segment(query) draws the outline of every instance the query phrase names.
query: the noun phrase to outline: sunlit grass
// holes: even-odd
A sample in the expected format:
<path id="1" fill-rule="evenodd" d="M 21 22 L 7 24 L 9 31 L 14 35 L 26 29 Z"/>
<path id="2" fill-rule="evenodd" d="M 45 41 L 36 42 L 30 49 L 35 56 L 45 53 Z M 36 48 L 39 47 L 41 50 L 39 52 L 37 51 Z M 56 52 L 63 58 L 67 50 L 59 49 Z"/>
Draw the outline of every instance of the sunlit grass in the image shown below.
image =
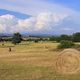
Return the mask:
<path id="1" fill-rule="evenodd" d="M 80 74 L 72 75 L 60 75 L 55 72 L 54 65 L 55 60 L 56 56 L 59 52 L 54 50 L 57 48 L 55 47 L 59 44 L 58 43 L 48 42 L 41 42 L 37 43 L 31 42 L 22 42 L 22 43 L 18 45 L 14 45 L 9 42 L 8 42 L 3 45 L 8 47 L 3 47 L 1 44 L 3 43 L 0 43 L 0 80 L 80 80 Z M 10 47 L 8 46 L 15 46 L 13 47 L 12 47 L 12 51 L 10 53 L 8 49 Z"/>

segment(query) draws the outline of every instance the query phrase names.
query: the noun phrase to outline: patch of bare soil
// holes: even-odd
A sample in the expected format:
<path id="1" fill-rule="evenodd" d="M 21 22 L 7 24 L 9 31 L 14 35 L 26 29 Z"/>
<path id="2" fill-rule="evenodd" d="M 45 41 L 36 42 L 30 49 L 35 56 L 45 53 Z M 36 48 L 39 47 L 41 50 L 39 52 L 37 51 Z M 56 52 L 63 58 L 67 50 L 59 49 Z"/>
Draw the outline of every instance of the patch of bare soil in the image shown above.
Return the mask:
<path id="1" fill-rule="evenodd" d="M 80 52 L 74 49 L 66 49 L 64 50 L 60 53 L 59 54 L 57 57 L 55 65 L 56 71 L 61 74 L 74 74 L 80 72 Z"/>

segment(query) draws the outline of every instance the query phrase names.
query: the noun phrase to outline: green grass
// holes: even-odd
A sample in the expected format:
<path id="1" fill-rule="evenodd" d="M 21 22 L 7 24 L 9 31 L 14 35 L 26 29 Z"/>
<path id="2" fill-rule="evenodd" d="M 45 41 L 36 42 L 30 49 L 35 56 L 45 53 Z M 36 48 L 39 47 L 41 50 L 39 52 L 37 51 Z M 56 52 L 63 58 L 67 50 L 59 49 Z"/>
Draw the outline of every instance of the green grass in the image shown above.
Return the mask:
<path id="1" fill-rule="evenodd" d="M 5 43 L 5 46 L 13 46 L 15 47 L 12 47 L 12 52 L 10 52 L 8 51 L 8 47 L 2 47 L 1 43 L 2 44 L 1 42 L 0 45 L 0 80 L 80 80 L 80 74 L 70 75 L 60 75 L 57 73 L 56 72 L 54 68 L 54 64 L 56 56 L 59 52 L 54 50 L 57 48 L 55 47 L 59 44 L 58 43 L 48 42 L 41 42 L 37 43 L 31 42 L 23 42 L 20 44 L 15 46 L 14 45 L 9 42 Z"/>

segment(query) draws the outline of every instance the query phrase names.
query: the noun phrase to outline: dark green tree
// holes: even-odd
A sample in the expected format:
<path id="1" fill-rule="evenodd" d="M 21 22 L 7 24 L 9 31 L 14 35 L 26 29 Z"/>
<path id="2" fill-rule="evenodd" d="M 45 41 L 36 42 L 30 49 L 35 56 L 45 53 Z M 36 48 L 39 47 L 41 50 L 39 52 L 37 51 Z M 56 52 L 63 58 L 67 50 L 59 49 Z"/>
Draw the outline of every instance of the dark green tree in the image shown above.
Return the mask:
<path id="1" fill-rule="evenodd" d="M 1 36 L 0 38 L 0 42 L 4 41 L 3 40 Z"/>
<path id="2" fill-rule="evenodd" d="M 64 34 L 63 34 L 59 36 L 54 36 L 50 37 L 49 41 L 50 40 L 51 41 L 55 41 L 59 42 L 63 40 L 73 41 L 72 40 L 72 36 Z"/>
<path id="3" fill-rule="evenodd" d="M 71 37 L 68 35 L 62 34 L 60 37 L 60 42 L 62 40 L 66 40 L 70 41 Z"/>
<path id="4" fill-rule="evenodd" d="M 21 43 L 22 39 L 22 37 L 20 33 L 14 33 L 13 37 L 12 38 L 12 43 L 16 45 L 17 44 Z"/>
<path id="5" fill-rule="evenodd" d="M 58 36 L 52 36 L 48 39 L 51 41 L 56 41 L 56 37 Z"/>
<path id="6" fill-rule="evenodd" d="M 73 41 L 76 42 L 80 42 L 80 32 L 76 32 L 78 33 L 74 33 L 72 37 Z"/>

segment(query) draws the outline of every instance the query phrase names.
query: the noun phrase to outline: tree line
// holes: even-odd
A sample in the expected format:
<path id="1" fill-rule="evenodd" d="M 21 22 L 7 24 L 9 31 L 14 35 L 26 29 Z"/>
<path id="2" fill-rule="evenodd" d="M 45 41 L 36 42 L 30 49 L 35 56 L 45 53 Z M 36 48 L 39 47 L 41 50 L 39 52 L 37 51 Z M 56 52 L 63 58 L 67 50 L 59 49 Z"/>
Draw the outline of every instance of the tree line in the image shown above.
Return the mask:
<path id="1" fill-rule="evenodd" d="M 0 37 L 0 42 L 4 42 L 5 40 L 5 42 L 9 41 L 16 45 L 17 44 L 21 43 L 22 39 L 22 35 L 19 33 L 14 33 L 13 36 L 7 37 Z"/>
<path id="2" fill-rule="evenodd" d="M 80 42 L 80 32 L 76 32 L 78 33 L 75 33 L 71 35 L 61 34 L 63 35 L 57 36 L 53 36 L 45 38 L 43 37 L 44 38 L 40 37 L 36 38 L 32 37 L 34 38 L 29 38 L 28 37 L 28 40 L 26 36 L 26 41 L 32 41 L 36 42 L 41 41 L 51 41 L 62 42 L 60 41 L 65 40 L 75 42 Z M 23 37 L 20 33 L 14 33 L 13 36 L 5 38 L 4 37 L 0 37 L 0 42 L 5 41 L 10 41 L 14 44 L 16 45 L 17 44 L 21 43 L 21 41 L 25 41 Z"/>
<path id="3" fill-rule="evenodd" d="M 59 42 L 63 40 L 65 40 L 75 42 L 80 42 L 80 32 L 76 32 L 78 33 L 75 33 L 71 35 L 61 34 L 63 35 L 58 36 L 54 36 L 50 37 L 50 41 L 55 41 Z"/>

